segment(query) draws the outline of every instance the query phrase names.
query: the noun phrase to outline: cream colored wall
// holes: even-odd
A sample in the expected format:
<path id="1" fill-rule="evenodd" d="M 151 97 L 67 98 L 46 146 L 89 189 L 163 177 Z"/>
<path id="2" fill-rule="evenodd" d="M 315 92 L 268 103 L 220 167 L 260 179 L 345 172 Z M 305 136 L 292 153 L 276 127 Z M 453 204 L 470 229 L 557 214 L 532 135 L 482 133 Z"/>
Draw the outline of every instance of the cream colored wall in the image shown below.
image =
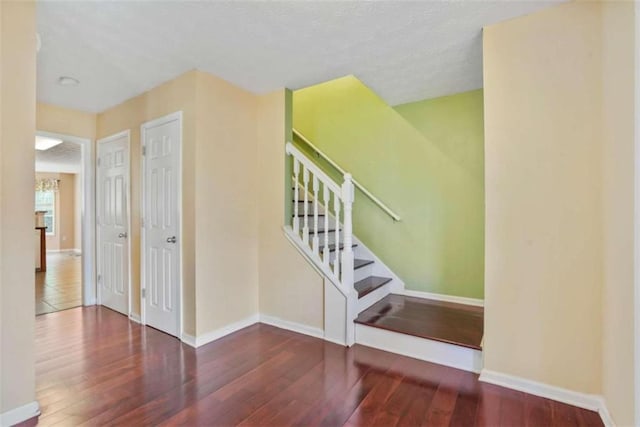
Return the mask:
<path id="1" fill-rule="evenodd" d="M 322 327 L 322 280 L 285 239 L 281 228 L 283 215 L 284 145 L 284 94 L 279 98 L 257 97 L 207 73 L 193 71 L 98 115 L 97 139 L 131 128 L 132 200 L 132 258 L 134 311 L 139 312 L 139 275 L 140 157 L 139 127 L 144 122 L 178 110 L 184 111 L 183 172 L 183 263 L 185 334 L 201 335 L 258 314 L 259 296 L 264 297 L 264 308 L 268 314 L 316 327 Z M 274 125 L 269 119 L 280 120 Z M 301 299 L 310 304 L 298 304 Z M 266 180 L 262 171 L 270 175 Z M 263 145 L 258 150 L 258 139 Z"/>
<path id="2" fill-rule="evenodd" d="M 46 240 L 47 250 L 62 250 L 73 249 L 75 246 L 76 211 L 75 198 L 76 183 L 75 174 L 59 173 L 49 173 L 35 172 L 36 179 L 59 179 L 58 190 L 55 196 L 55 226 L 54 235 L 46 235 Z"/>
<path id="3" fill-rule="evenodd" d="M 285 142 L 291 138 L 291 93 L 284 90 L 261 96 L 258 103 L 257 124 L 257 135 L 259 164 L 257 190 L 258 203 L 260 208 L 259 225 L 259 295 L 260 313 L 317 328 L 323 329 L 323 280 L 305 260 L 285 237 L 282 229 L 284 216 L 285 182 L 285 161 L 284 148 Z"/>
<path id="4" fill-rule="evenodd" d="M 36 39 L 35 2 L 6 2 L 2 1 L 0 6 L 0 222 L 0 412 L 5 412 L 35 401 L 35 357 L 34 336 L 35 330 L 34 287 L 28 285 L 34 283 L 33 255 L 34 251 L 33 226 L 34 190 L 34 172 L 33 167 L 35 160 L 33 144 L 35 133 Z"/>
<path id="5" fill-rule="evenodd" d="M 601 12 L 599 3 L 580 2 L 566 4 L 485 28 L 484 41 L 486 226 L 485 317 L 484 368 L 586 393 L 600 393 L 602 374 L 602 307 L 601 303 L 603 270 L 602 229 L 602 179 Z"/>
<path id="6" fill-rule="evenodd" d="M 195 131 L 196 109 L 196 80 L 198 72 L 193 71 L 184 74 L 147 92 L 99 114 L 97 118 L 97 140 L 128 129 L 131 131 L 131 228 L 130 233 L 132 252 L 132 304 L 134 313 L 140 314 L 140 250 L 141 160 L 140 126 L 146 122 L 177 111 L 183 111 L 183 171 L 182 175 L 183 185 L 182 221 L 183 227 L 181 235 L 183 248 L 183 296 L 185 333 L 195 334 L 195 197 L 195 168 L 190 165 L 195 165 L 195 152 L 196 138 Z"/>
<path id="7" fill-rule="evenodd" d="M 616 423 L 621 426 L 637 425 L 640 420 L 634 420 L 634 401 L 639 405 L 637 392 L 634 388 L 634 332 L 632 326 L 634 322 L 634 91 L 634 2 L 605 2 L 603 6 L 603 142 L 602 158 L 603 162 L 604 254 L 603 311 L 603 392 L 610 412 Z"/>
<path id="8" fill-rule="evenodd" d="M 95 140 L 97 115 L 93 113 L 89 113 L 65 108 L 43 103 L 37 103 L 36 114 L 36 130 L 41 131 L 61 134 L 64 135 L 73 136 Z"/>
<path id="9" fill-rule="evenodd" d="M 257 314 L 258 310 L 258 218 L 262 211 L 257 202 L 258 162 L 255 129 L 257 97 L 207 73 L 197 72 L 197 139 L 195 169 L 196 209 L 196 291 L 197 335 L 206 333 Z"/>

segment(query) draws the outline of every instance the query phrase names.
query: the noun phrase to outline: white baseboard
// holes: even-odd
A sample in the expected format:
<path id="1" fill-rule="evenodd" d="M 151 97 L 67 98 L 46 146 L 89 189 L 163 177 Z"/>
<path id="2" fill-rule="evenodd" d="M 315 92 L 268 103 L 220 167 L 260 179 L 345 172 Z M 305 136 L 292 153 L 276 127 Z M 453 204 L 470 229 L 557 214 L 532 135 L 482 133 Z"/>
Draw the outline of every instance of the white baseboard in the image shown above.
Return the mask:
<path id="1" fill-rule="evenodd" d="M 404 295 L 414 297 L 429 299 L 446 302 L 456 303 L 460 304 L 484 307 L 484 300 L 471 298 L 440 294 L 418 291 L 404 289 Z"/>
<path id="2" fill-rule="evenodd" d="M 564 403 L 581 408 L 598 412 L 604 423 L 607 427 L 615 425 L 608 411 L 604 398 L 599 395 L 587 394 L 566 389 L 511 375 L 483 369 L 478 380 L 485 382 L 512 389 Z"/>
<path id="3" fill-rule="evenodd" d="M 142 324 L 140 315 L 135 313 L 131 313 L 129 316 L 129 319 L 134 322 L 140 324 Z"/>
<path id="4" fill-rule="evenodd" d="M 246 327 L 247 327 L 259 322 L 259 315 L 255 314 L 246 318 L 210 332 L 193 337 L 193 336 L 186 334 L 182 334 L 181 339 L 184 343 L 193 347 L 197 348 L 207 344 Z"/>
<path id="5" fill-rule="evenodd" d="M 356 324 L 356 343 L 386 351 L 434 363 L 476 373 L 480 372 L 482 368 L 482 351 L 437 341 L 389 331 L 360 324 Z"/>
<path id="6" fill-rule="evenodd" d="M 12 426 L 40 415 L 40 409 L 37 400 L 5 412 L 0 415 L 0 426 L 5 427 Z"/>
<path id="7" fill-rule="evenodd" d="M 82 252 L 78 249 L 49 249 L 45 251 L 47 252 L 45 253 L 53 253 L 51 254 L 58 253 L 71 253 L 78 254 Z"/>
<path id="8" fill-rule="evenodd" d="M 185 334 L 187 333 L 182 333 L 181 337 L 181 341 L 186 344 L 194 348 L 197 348 L 196 343 L 196 339 L 193 335 Z"/>
<path id="9" fill-rule="evenodd" d="M 294 322 L 289 321 L 265 314 L 260 314 L 259 319 L 260 323 L 262 323 L 302 334 L 322 339 L 324 339 L 324 333 L 323 329 L 311 327 L 306 325 Z"/>
<path id="10" fill-rule="evenodd" d="M 599 409 L 598 408 L 598 412 L 602 420 L 605 427 L 613 427 L 617 426 L 608 410 L 604 397 L 602 397 L 601 400 L 601 405 Z"/>

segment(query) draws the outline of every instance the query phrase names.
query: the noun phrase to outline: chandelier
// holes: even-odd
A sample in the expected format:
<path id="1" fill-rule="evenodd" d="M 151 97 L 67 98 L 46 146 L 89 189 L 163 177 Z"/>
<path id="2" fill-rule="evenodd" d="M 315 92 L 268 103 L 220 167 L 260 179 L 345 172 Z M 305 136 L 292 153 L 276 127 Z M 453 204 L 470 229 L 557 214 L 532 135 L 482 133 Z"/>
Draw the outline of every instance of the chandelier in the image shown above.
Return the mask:
<path id="1" fill-rule="evenodd" d="M 35 188 L 36 191 L 44 192 L 45 191 L 52 191 L 57 192 L 58 190 L 60 180 L 56 179 L 46 178 L 42 178 L 40 179 L 36 179 Z"/>

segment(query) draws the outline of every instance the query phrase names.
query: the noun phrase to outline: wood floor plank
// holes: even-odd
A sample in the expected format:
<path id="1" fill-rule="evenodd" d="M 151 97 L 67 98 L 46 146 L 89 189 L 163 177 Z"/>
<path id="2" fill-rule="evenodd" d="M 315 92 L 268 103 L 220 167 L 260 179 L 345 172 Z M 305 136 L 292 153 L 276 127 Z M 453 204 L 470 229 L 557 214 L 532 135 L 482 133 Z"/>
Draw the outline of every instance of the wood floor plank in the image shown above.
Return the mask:
<path id="1" fill-rule="evenodd" d="M 228 425 L 308 426 L 431 425 L 435 426 L 508 425 L 529 426 L 550 425 L 601 426 L 602 422 L 596 413 L 477 381 L 478 375 L 357 345 L 347 348 L 314 338 L 260 324 L 251 326 L 196 350 L 161 332 L 132 323 L 124 316 L 102 307 L 86 307 L 38 316 L 36 323 L 37 396 L 42 408 L 39 426 L 151 426 L 162 425 L 215 426 Z"/>

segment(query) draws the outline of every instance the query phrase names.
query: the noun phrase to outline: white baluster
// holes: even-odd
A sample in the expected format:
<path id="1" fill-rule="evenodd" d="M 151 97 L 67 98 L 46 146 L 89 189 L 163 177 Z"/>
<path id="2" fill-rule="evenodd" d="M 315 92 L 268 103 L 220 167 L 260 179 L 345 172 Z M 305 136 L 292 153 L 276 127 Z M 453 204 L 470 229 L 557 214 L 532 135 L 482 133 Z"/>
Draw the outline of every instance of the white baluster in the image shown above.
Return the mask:
<path id="1" fill-rule="evenodd" d="M 323 183 L 323 200 L 325 208 L 324 225 L 324 238 L 323 257 L 323 261 L 325 265 L 329 265 L 330 254 L 329 249 L 329 219 L 330 195 L 330 191 L 327 185 L 327 183 Z"/>
<path id="2" fill-rule="evenodd" d="M 334 212 L 336 228 L 335 229 L 335 252 L 333 269 L 334 273 L 337 277 L 340 277 L 340 208 L 341 202 L 340 198 L 338 194 L 334 194 Z"/>
<path id="3" fill-rule="evenodd" d="M 352 248 L 352 207 L 354 199 L 354 186 L 352 182 L 352 178 L 350 174 L 345 174 L 342 189 L 342 201 L 344 205 L 343 222 L 343 229 L 344 233 L 343 237 L 344 243 L 344 248 L 342 252 L 342 269 L 341 282 L 350 289 L 353 289 L 354 263 L 354 256 Z"/>
<path id="4" fill-rule="evenodd" d="M 313 253 L 317 255 L 319 250 L 318 227 L 318 206 L 319 180 L 315 174 L 313 177 L 313 197 L 314 219 L 314 236 L 312 240 L 312 247 Z"/>
<path id="5" fill-rule="evenodd" d="M 304 203 L 303 236 L 303 242 L 308 245 L 309 239 L 308 216 L 308 191 L 309 175 L 309 171 L 305 165 L 303 168 L 303 174 L 304 196 Z"/>
<path id="6" fill-rule="evenodd" d="M 299 232 L 299 190 L 299 174 L 300 164 L 298 160 L 293 156 L 293 168 L 294 174 L 293 178 L 294 188 L 294 206 L 293 225 L 293 229 L 296 234 L 300 233 Z"/>

